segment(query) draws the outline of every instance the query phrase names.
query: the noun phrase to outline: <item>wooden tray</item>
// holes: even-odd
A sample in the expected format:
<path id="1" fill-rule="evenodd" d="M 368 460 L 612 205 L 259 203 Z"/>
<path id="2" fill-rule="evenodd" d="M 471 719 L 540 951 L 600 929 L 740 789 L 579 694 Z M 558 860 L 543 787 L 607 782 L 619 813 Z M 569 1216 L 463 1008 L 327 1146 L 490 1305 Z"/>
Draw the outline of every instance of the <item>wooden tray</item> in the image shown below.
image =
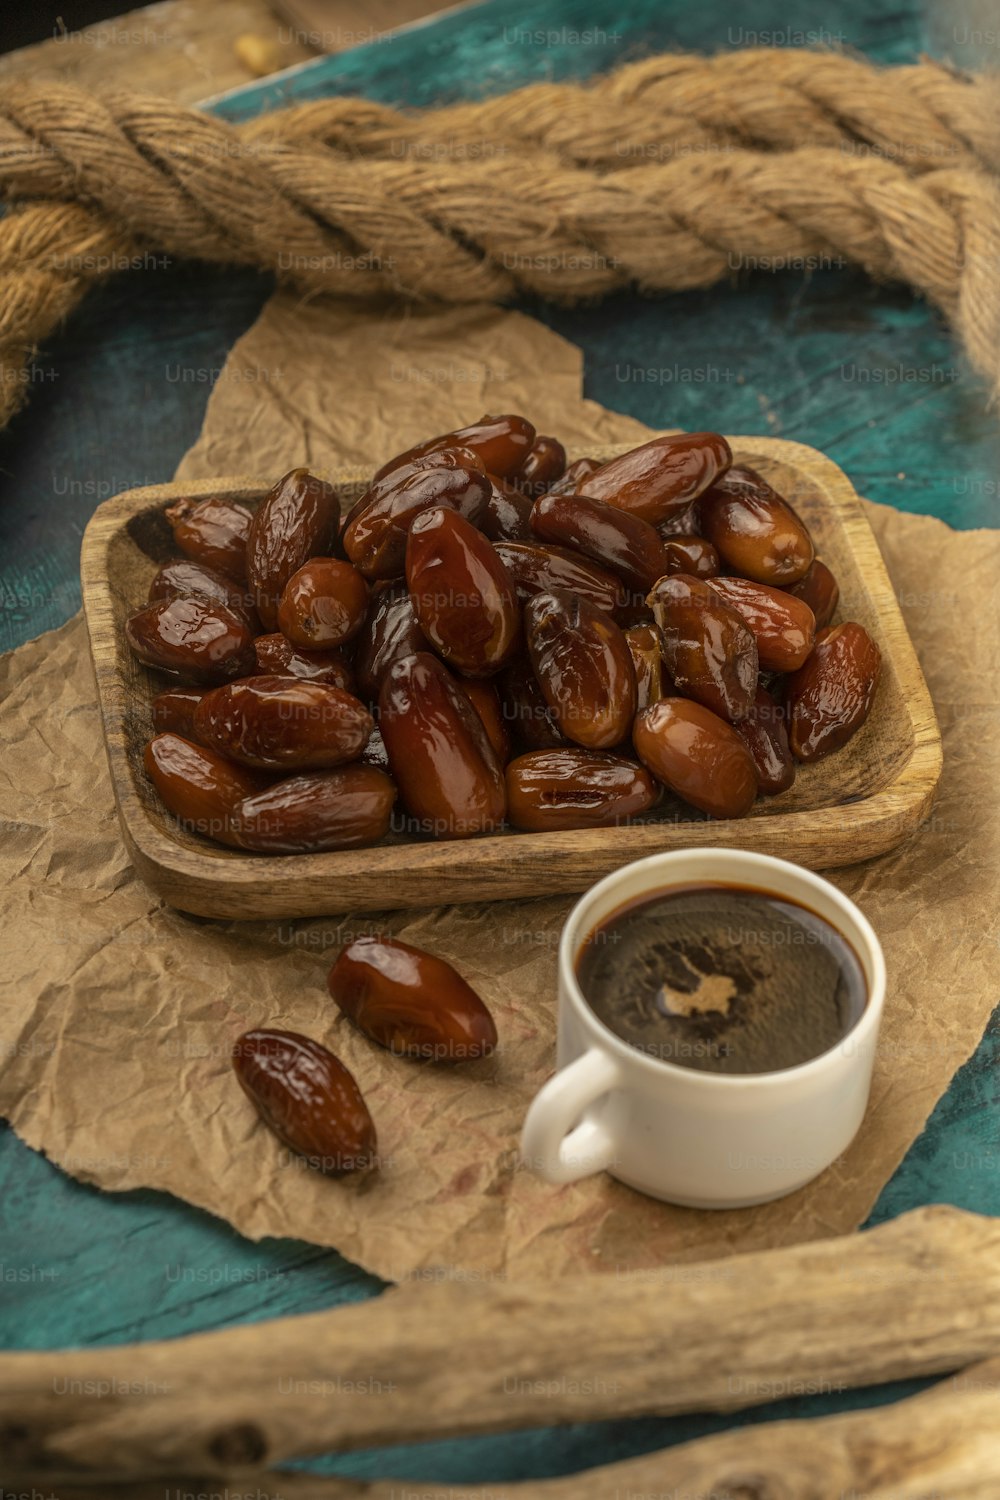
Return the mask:
<path id="1" fill-rule="evenodd" d="M 152 733 L 150 699 L 158 687 L 154 674 L 134 660 L 124 641 L 123 620 L 144 602 L 152 573 L 175 549 L 162 510 L 176 497 L 222 494 L 255 506 L 268 486 L 243 477 L 145 487 L 118 495 L 98 507 L 84 534 L 81 565 L 83 596 L 114 791 L 126 844 L 139 875 L 166 903 L 195 914 L 223 918 L 291 917 L 577 892 L 622 864 L 660 850 L 707 845 L 759 850 L 819 869 L 856 862 L 890 850 L 927 816 L 941 768 L 940 738 L 932 704 L 871 529 L 848 479 L 828 458 L 802 444 L 772 439 L 731 437 L 737 460 L 758 469 L 795 505 L 813 532 L 819 553 L 834 570 L 842 590 L 837 619 L 855 618 L 873 635 L 883 654 L 882 676 L 870 720 L 844 750 L 811 767 L 800 767 L 793 788 L 776 798 L 759 800 L 748 819 L 712 822 L 672 797 L 645 821 L 624 828 L 539 834 L 511 833 L 464 841 L 428 842 L 393 833 L 376 847 L 320 854 L 276 857 L 232 851 L 175 828 L 143 771 L 142 750 Z M 350 504 L 367 486 L 368 475 L 355 470 L 327 474 Z M 602 459 L 627 450 L 624 445 L 598 453 Z"/>

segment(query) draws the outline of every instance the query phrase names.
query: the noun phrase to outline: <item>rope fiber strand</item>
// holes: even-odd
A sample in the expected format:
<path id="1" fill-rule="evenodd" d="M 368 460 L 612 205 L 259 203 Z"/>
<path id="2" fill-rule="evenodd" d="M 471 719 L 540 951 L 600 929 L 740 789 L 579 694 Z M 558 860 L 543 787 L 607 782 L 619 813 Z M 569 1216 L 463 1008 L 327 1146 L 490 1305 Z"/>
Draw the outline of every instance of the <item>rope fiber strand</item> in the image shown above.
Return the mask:
<path id="1" fill-rule="evenodd" d="M 879 280 L 905 282 L 948 317 L 993 395 L 1000 385 L 1000 99 L 995 77 L 960 75 L 932 62 L 886 70 L 838 54 L 757 49 L 714 57 L 656 56 L 585 84 L 536 84 L 499 98 L 408 114 L 361 99 L 333 99 L 277 111 L 242 126 L 148 95 L 114 92 L 97 97 L 69 84 L 14 83 L 0 93 L 0 193 L 10 206 L 0 225 L 0 426 L 10 419 L 29 387 L 33 352 L 96 282 L 152 253 L 265 269 L 304 293 L 449 302 L 505 302 L 527 292 L 565 303 L 595 299 L 627 286 L 651 293 L 705 287 L 745 269 L 854 263 Z"/>

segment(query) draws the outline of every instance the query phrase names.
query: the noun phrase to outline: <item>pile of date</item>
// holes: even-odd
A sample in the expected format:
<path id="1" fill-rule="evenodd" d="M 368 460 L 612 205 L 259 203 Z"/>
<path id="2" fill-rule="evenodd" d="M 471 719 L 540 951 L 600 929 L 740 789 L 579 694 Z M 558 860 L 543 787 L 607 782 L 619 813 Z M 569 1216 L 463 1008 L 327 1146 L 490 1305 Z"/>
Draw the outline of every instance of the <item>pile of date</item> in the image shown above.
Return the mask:
<path id="1" fill-rule="evenodd" d="M 236 849 L 283 854 L 374 844 L 388 834 L 398 800 L 403 834 L 463 839 L 501 829 L 539 831 L 623 825 L 654 810 L 666 787 L 710 818 L 742 817 L 758 796 L 780 793 L 793 783 L 796 762 L 812 762 L 842 746 L 867 718 L 878 681 L 879 649 L 856 622 L 829 626 L 840 592 L 799 517 L 757 472 L 734 466 L 726 439 L 713 433 L 659 437 L 603 464 L 583 457 L 568 465 L 562 445 L 517 415 L 500 415 L 430 440 L 385 463 L 344 519 L 335 489 L 301 467 L 281 478 L 254 513 L 229 499 L 180 500 L 167 511 L 180 557 L 159 568 L 144 607 L 127 621 L 126 636 L 138 659 L 175 680 L 152 700 L 155 735 L 145 749 L 145 769 L 170 813 L 187 827 Z M 329 973 L 329 990 L 341 1013 L 379 1048 L 425 1063 L 471 1063 L 496 1049 L 497 1027 L 480 997 L 444 959 L 387 937 L 371 936 L 345 946 Z M 319 1041 L 298 1033 L 258 1027 L 237 1039 L 232 1059 L 237 1078 L 270 1129 L 306 1162 L 331 1176 L 367 1171 L 379 1163 L 375 1124 L 351 1071 Z"/>
<path id="2" fill-rule="evenodd" d="M 663 436 L 601 464 L 584 456 L 567 465 L 564 447 L 517 415 L 499 415 L 431 439 L 386 462 L 345 517 L 334 487 L 300 467 L 280 478 L 254 513 L 228 499 L 180 500 L 166 511 L 180 556 L 155 574 L 146 605 L 127 620 L 126 636 L 138 659 L 174 680 L 153 702 L 154 736 L 145 750 L 145 769 L 170 813 L 187 827 L 240 850 L 285 854 L 373 844 L 392 830 L 410 837 L 467 838 L 500 830 L 544 831 L 625 825 L 652 813 L 666 788 L 710 818 L 742 818 L 756 800 L 788 789 L 796 769 L 844 746 L 870 712 L 879 674 L 879 649 L 857 622 L 830 624 L 839 590 L 795 510 L 755 470 L 734 466 L 727 440 L 713 432 Z"/>

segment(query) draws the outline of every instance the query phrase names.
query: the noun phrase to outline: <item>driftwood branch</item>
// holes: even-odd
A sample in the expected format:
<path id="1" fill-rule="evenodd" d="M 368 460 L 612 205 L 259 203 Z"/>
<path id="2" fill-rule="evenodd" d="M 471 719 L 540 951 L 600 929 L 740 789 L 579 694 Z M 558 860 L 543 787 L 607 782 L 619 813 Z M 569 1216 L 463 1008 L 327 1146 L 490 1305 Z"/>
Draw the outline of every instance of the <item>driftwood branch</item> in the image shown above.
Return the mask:
<path id="1" fill-rule="evenodd" d="M 631 1278 L 563 1279 L 553 1282 L 408 1284 L 363 1305 L 168 1342 L 55 1354 L 10 1354 L 0 1357 L 0 1449 L 5 1455 L 5 1480 L 124 1481 L 172 1474 L 245 1475 L 297 1456 L 416 1440 L 636 1415 L 744 1409 L 782 1396 L 952 1371 L 1000 1353 L 1000 1222 L 943 1207 L 930 1206 L 859 1236 L 683 1266 Z"/>
<path id="2" fill-rule="evenodd" d="M 831 1495 L 863 1500 L 915 1500 L 947 1496 L 949 1500 L 977 1500 L 1000 1493 L 1000 1359 L 979 1364 L 913 1398 L 891 1405 L 834 1417 L 769 1423 L 700 1439 L 635 1459 L 551 1480 L 453 1487 L 394 1481 L 374 1483 L 274 1472 L 253 1477 L 254 1500 L 396 1500 L 432 1493 L 435 1500 L 550 1500 L 612 1500 L 616 1496 L 660 1496 L 688 1500 L 830 1500 Z M 58 1485 L 50 1500 L 164 1500 L 164 1496 L 220 1494 L 218 1480 L 172 1480 L 166 1492 L 163 1479 L 113 1489 Z"/>

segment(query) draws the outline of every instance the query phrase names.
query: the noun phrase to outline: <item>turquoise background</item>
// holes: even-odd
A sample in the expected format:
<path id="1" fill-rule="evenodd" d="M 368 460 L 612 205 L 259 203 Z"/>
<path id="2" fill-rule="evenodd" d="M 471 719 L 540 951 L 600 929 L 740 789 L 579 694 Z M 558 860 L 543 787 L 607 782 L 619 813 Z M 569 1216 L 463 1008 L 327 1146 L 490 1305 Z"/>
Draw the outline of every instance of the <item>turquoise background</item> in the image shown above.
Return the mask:
<path id="1" fill-rule="evenodd" d="M 900 288 L 877 287 L 847 268 L 810 275 L 745 276 L 709 292 L 649 300 L 620 295 L 595 308 L 568 310 L 524 306 L 586 351 L 586 395 L 651 424 L 765 433 L 803 440 L 830 453 L 866 495 L 904 510 L 932 513 L 959 527 L 997 525 L 1000 424 L 938 317 Z M 30 405 L 0 437 L 0 648 L 9 648 L 68 619 L 79 606 L 78 549 L 85 522 L 99 501 L 127 486 L 167 479 L 199 430 L 212 378 L 234 340 L 253 322 L 272 287 L 266 276 L 168 264 L 118 279 L 94 294 L 42 354 Z M 0 1347 L 44 1348 L 153 1339 L 317 1309 L 377 1295 L 383 1285 L 334 1254 L 288 1239 L 251 1245 L 219 1221 L 157 1192 L 104 1195 L 65 1176 L 4 1129 L 0 1135 Z M 762 41 L 849 46 L 885 63 L 912 61 L 928 44 L 917 7 L 836 2 L 826 6 L 821 33 L 811 5 L 758 4 L 736 9 L 718 0 L 616 5 L 544 0 L 530 7 L 491 1 L 311 66 L 284 83 L 258 85 L 215 106 L 233 119 L 282 102 L 335 92 L 364 94 L 390 103 L 430 104 L 504 90 L 537 78 L 582 76 L 663 49 L 707 50 Z M 905 1386 L 783 1402 L 740 1417 L 623 1421 L 315 1460 L 306 1466 L 339 1473 L 467 1483 L 550 1475 L 617 1459 L 728 1426 L 871 1404 L 920 1386 Z M 926 1202 L 949 1202 L 985 1213 L 1000 1213 L 995 1066 L 1000 1030 L 996 1018 L 879 1200 L 872 1223 Z"/>

